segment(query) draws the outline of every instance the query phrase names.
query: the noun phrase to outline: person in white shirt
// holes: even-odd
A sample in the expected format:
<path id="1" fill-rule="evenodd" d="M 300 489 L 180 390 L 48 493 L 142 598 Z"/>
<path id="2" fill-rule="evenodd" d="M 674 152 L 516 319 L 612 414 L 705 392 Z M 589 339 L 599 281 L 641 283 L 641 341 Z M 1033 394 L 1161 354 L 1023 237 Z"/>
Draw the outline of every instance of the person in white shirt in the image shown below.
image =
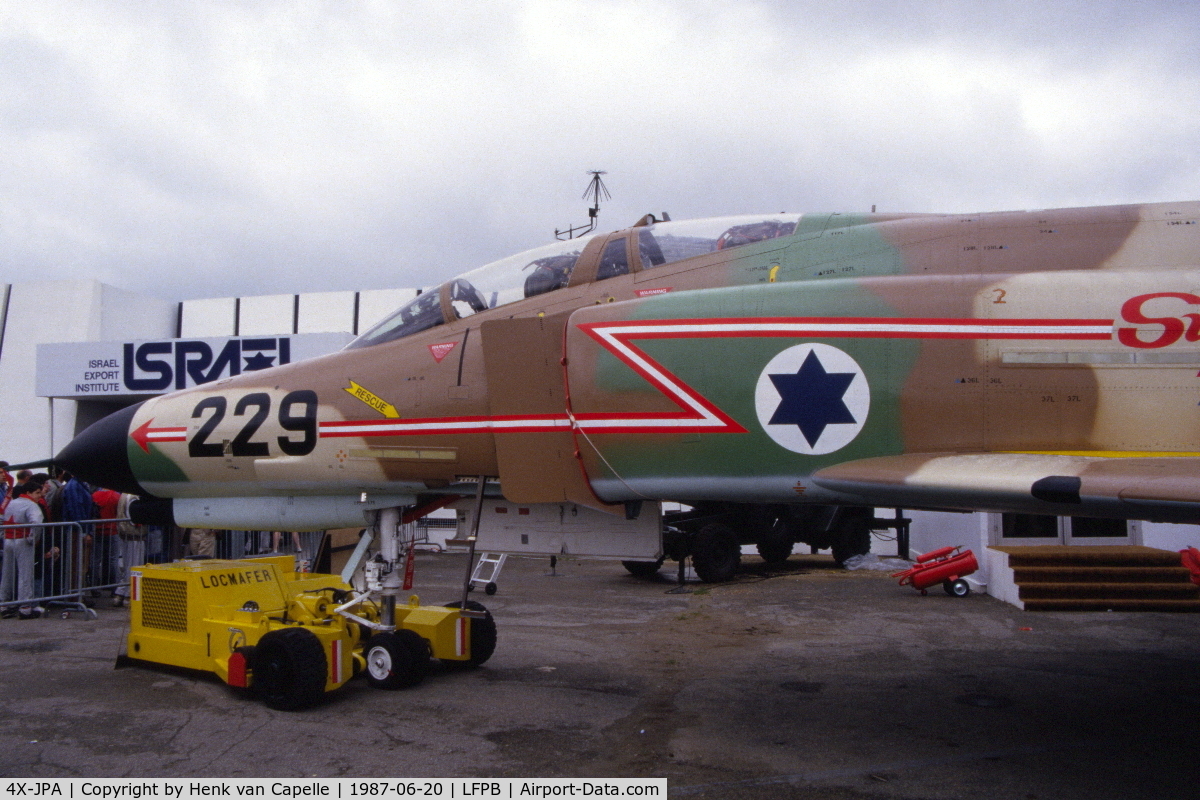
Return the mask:
<path id="1" fill-rule="evenodd" d="M 4 528 L 4 553 L 3 566 L 0 572 L 0 597 L 5 603 L 12 600 L 25 601 L 33 599 L 35 549 L 41 534 L 41 528 Z M 4 524 L 17 524 L 40 525 L 45 519 L 38 501 L 45 489 L 42 485 L 31 482 L 16 486 L 5 513 Z M 35 616 L 32 605 L 21 605 L 20 615 L 23 619 Z M 16 597 L 12 596 L 15 583 Z"/>

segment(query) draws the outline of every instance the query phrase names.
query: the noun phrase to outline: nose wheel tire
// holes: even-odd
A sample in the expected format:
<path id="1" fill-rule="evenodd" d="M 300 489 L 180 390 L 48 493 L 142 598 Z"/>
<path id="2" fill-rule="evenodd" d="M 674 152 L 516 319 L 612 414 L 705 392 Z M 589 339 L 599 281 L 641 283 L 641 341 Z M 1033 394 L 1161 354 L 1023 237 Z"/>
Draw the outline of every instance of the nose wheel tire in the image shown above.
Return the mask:
<path id="1" fill-rule="evenodd" d="M 401 630 L 377 633 L 368 640 L 365 648 L 367 684 L 388 690 L 413 686 L 425 679 L 425 673 L 430 665 L 430 648 L 415 631 Z"/>
<path id="2" fill-rule="evenodd" d="M 411 687 L 421 682 L 427 670 L 429 659 L 429 650 L 424 640 L 412 630 L 402 629 L 392 632 L 380 632 L 371 636 L 365 648 L 366 678 L 371 687 L 389 690 L 396 690 Z"/>

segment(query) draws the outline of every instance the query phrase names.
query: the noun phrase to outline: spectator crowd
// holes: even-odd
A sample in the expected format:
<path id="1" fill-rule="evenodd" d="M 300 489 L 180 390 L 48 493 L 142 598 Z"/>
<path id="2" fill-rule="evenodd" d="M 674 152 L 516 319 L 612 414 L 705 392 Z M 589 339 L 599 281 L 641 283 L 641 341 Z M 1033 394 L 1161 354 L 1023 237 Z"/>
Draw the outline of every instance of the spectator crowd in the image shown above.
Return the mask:
<path id="1" fill-rule="evenodd" d="M 136 496 L 93 486 L 53 466 L 48 473 L 33 473 L 26 469 L 10 475 L 8 462 L 0 461 L 0 517 L 4 538 L 0 576 L 0 617 L 29 619 L 44 615 L 48 606 L 82 597 L 88 605 L 107 597 L 116 608 L 128 602 L 130 569 L 145 563 L 158 563 L 186 556 L 236 558 L 271 552 L 291 552 L 297 555 L 298 569 L 306 570 L 312 564 L 319 537 L 268 531 L 222 531 L 139 525 L 130 521 L 129 506 Z"/>

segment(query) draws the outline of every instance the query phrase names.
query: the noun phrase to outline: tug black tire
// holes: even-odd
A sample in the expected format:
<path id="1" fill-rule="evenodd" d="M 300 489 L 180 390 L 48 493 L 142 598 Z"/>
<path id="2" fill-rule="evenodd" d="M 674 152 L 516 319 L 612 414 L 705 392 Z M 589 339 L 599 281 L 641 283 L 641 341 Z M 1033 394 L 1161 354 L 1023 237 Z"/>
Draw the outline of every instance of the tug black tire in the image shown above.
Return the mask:
<path id="1" fill-rule="evenodd" d="M 388 690 L 398 690 L 416 685 L 424 679 L 429 663 L 429 645 L 413 630 L 401 629 L 396 631 L 376 633 L 369 638 L 364 649 L 366 664 L 365 674 L 368 684 L 373 687 Z"/>
<path id="2" fill-rule="evenodd" d="M 475 601 L 467 601 L 466 608 L 470 610 L 486 612 L 486 617 L 482 619 L 469 618 L 469 649 L 470 657 L 464 661 L 447 660 L 442 662 L 452 666 L 476 667 L 487 661 L 492 655 L 495 649 L 497 640 L 497 629 L 496 624 L 491 614 L 484 605 Z M 459 601 L 444 604 L 448 608 L 462 608 Z"/>
<path id="3" fill-rule="evenodd" d="M 328 667 L 324 649 L 319 639 L 311 632 L 303 628 L 292 627 L 270 631 L 262 636 L 254 648 L 251 665 L 253 678 L 252 690 L 270 708 L 283 711 L 299 710 L 312 705 L 323 697 Z"/>

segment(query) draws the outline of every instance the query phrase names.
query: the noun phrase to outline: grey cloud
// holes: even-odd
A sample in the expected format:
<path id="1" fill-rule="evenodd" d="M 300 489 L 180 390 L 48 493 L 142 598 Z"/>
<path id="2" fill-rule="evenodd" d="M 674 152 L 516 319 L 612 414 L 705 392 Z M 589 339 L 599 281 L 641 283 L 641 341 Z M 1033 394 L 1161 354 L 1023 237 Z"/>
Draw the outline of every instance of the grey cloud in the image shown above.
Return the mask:
<path id="1" fill-rule="evenodd" d="M 757 3 L 516 0 L 482 4 L 350 2 L 174 2 L 25 4 L 8 16 L 0 34 L 0 280 L 15 280 L 30 270 L 102 280 L 170 298 L 423 285 L 550 239 L 555 228 L 586 219 L 586 170 L 605 169 L 614 197 L 600 212 L 603 228 L 626 226 L 649 210 L 678 218 L 758 211 L 887 209 L 955 211 L 1180 199 L 1195 195 L 1200 166 L 1200 88 L 1195 14 L 1168 3 Z"/>

